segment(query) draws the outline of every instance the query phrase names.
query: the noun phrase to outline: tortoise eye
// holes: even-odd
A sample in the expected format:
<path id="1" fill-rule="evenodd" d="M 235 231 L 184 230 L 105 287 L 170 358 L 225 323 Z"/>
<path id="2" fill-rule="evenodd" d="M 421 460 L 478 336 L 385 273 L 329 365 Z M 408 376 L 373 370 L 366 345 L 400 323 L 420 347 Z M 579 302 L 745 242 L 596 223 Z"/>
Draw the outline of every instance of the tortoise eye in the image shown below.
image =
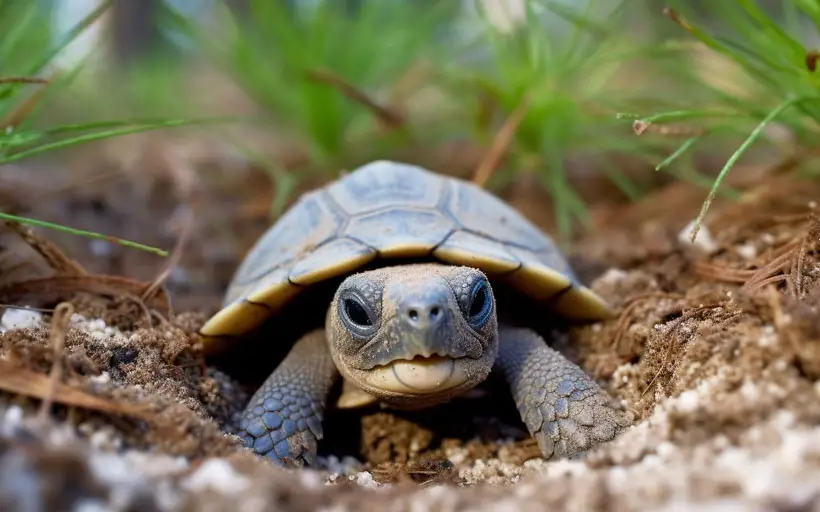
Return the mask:
<path id="1" fill-rule="evenodd" d="M 471 318 L 473 318 L 480 315 L 485 307 L 487 299 L 486 296 L 486 287 L 480 287 L 475 293 L 471 304 L 469 314 Z"/>
<path id="2" fill-rule="evenodd" d="M 340 319 L 350 333 L 359 338 L 368 338 L 374 334 L 377 330 L 378 316 L 363 298 L 359 294 L 354 291 L 345 291 L 339 300 L 338 311 Z"/>
<path id="3" fill-rule="evenodd" d="M 364 327 L 369 327 L 373 325 L 373 323 L 365 308 L 356 300 L 352 298 L 346 298 L 344 301 L 344 308 L 347 318 L 356 325 Z"/>
<path id="4" fill-rule="evenodd" d="M 470 304 L 468 308 L 468 321 L 473 327 L 478 328 L 483 327 L 490 318 L 493 308 L 493 299 L 491 295 L 487 284 L 485 280 L 480 280 L 474 287 L 471 295 Z"/>

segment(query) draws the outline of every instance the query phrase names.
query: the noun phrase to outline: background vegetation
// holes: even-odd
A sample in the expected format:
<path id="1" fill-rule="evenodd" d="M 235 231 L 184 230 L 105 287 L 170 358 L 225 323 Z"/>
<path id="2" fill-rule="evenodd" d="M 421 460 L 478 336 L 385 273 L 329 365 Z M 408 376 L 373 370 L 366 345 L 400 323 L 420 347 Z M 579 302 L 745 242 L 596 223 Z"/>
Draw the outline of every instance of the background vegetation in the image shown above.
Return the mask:
<path id="1" fill-rule="evenodd" d="M 261 0 L 71 2 L 8 0 L 0 2 L 0 86 L 0 114 L 6 130 L 0 135 L 0 164 L 85 142 L 159 128 L 186 136 L 206 131 L 266 173 L 274 185 L 269 215 L 277 216 L 303 186 L 329 179 L 370 159 L 391 158 L 417 162 L 469 179 L 498 192 L 525 175 L 542 189 L 562 238 L 591 229 L 588 184 L 604 179 L 616 188 L 618 200 L 635 201 L 668 179 L 688 180 L 704 188 L 705 206 L 715 193 L 731 192 L 721 181 L 736 163 L 766 150 L 800 162 L 788 169 L 813 174 L 819 115 L 816 49 L 820 10 L 816 1 L 771 2 L 740 0 L 709 2 L 640 0 L 483 2 L 443 0 L 339 1 L 294 2 Z M 519 4 L 518 14 L 499 14 L 504 4 Z M 167 128 L 205 121 L 219 121 L 194 128 Z"/>

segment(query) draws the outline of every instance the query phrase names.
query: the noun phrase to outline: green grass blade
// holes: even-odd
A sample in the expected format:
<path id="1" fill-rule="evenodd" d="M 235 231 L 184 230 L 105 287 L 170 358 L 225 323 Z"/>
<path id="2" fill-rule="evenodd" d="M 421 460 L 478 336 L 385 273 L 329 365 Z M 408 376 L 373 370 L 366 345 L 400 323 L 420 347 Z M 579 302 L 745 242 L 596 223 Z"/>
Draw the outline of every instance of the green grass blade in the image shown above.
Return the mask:
<path id="1" fill-rule="evenodd" d="M 159 129 L 167 127 L 173 127 L 186 125 L 215 124 L 244 120 L 244 117 L 234 116 L 218 116 L 214 117 L 187 119 L 136 118 L 112 121 L 101 121 L 73 124 L 65 124 L 57 127 L 46 129 L 41 132 L 45 135 L 54 135 L 107 128 L 116 128 L 128 126 L 153 126 Z"/>
<path id="2" fill-rule="evenodd" d="M 52 229 L 67 233 L 90 238 L 100 239 L 118 244 L 124 246 L 141 250 L 164 257 L 167 257 L 169 253 L 161 249 L 131 241 L 98 233 L 68 227 L 62 225 L 25 217 L 18 216 L 0 212 L 0 219 L 41 227 Z"/>
<path id="3" fill-rule="evenodd" d="M 683 142 L 675 152 L 674 152 L 655 167 L 656 171 L 663 169 L 667 167 L 672 163 L 679 158 L 699 141 L 702 135 L 698 135 L 690 138 Z"/>
<path id="4" fill-rule="evenodd" d="M 0 164 L 4 164 L 20 160 L 38 154 L 68 147 L 83 143 L 131 134 L 165 128 L 196 125 L 208 122 L 215 122 L 213 118 L 206 121 L 201 119 L 191 120 L 174 120 L 151 124 L 135 126 L 104 131 L 70 138 L 43 144 L 33 148 L 9 155 L 6 155 L 0 158 Z"/>
<path id="5" fill-rule="evenodd" d="M 745 10 L 748 15 L 761 26 L 763 27 L 767 35 L 780 42 L 791 51 L 791 58 L 792 62 L 799 62 L 805 54 L 805 48 L 796 40 L 784 31 L 769 15 L 762 11 L 755 1 L 751 0 L 737 0 Z"/>
<path id="6" fill-rule="evenodd" d="M 696 220 L 691 233 L 690 240 L 694 242 L 706 213 L 713 200 L 718 189 L 730 170 L 745 152 L 762 134 L 764 129 L 780 115 L 790 107 L 801 101 L 806 101 L 806 98 L 792 98 L 783 102 L 770 112 L 768 116 L 762 120 L 754 130 L 728 160 L 716 178 Z"/>
<path id="7" fill-rule="evenodd" d="M 94 22 L 113 4 L 113 0 L 102 0 L 100 4 L 90 13 L 76 24 L 62 37 L 60 41 L 41 56 L 28 68 L 27 75 L 36 75 L 46 66 L 52 61 L 54 57 L 64 49 L 72 42 Z"/>

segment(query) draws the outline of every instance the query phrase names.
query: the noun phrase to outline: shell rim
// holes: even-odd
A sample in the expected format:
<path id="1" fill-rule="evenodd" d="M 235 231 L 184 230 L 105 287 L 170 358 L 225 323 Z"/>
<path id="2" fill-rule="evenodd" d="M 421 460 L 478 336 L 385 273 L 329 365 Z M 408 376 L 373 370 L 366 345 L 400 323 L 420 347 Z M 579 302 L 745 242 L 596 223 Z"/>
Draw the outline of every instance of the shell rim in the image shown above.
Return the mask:
<path id="1" fill-rule="evenodd" d="M 432 261 L 447 265 L 461 265 L 476 268 L 486 273 L 491 280 L 501 280 L 522 296 L 541 305 L 547 310 L 566 318 L 583 322 L 596 322 L 614 317 L 614 311 L 605 299 L 591 289 L 561 272 L 545 265 L 540 265 L 539 272 L 551 274 L 555 280 L 567 281 L 568 285 L 560 289 L 546 298 L 537 298 L 523 290 L 521 286 L 508 279 L 519 271 L 537 266 L 523 264 L 513 270 L 504 272 L 490 272 L 485 266 L 455 261 L 448 261 L 431 254 Z M 291 291 L 288 297 L 277 307 L 249 300 L 249 296 L 245 294 L 238 296 L 234 301 L 219 308 L 197 331 L 202 338 L 203 348 L 206 354 L 216 354 L 233 345 L 257 327 L 252 327 L 239 334 L 206 334 L 207 327 L 217 321 L 218 317 L 228 314 L 232 317 L 245 314 L 254 310 L 264 310 L 263 321 L 275 316 L 283 307 L 297 296 L 331 279 L 352 275 L 368 265 L 365 264 L 339 274 L 327 277 L 314 283 L 306 285 L 298 284 L 287 281 Z M 563 313 L 554 307 L 557 301 L 565 297 L 588 304 L 588 310 L 597 310 L 598 314 L 574 316 Z M 390 255 L 386 257 L 379 252 L 371 261 L 378 261 L 380 267 L 394 266 L 390 262 L 404 260 L 401 256 Z M 263 292 L 267 289 L 262 289 L 254 291 L 255 295 Z M 227 310 L 239 307 L 232 314 Z M 275 288 L 270 286 L 267 290 Z"/>

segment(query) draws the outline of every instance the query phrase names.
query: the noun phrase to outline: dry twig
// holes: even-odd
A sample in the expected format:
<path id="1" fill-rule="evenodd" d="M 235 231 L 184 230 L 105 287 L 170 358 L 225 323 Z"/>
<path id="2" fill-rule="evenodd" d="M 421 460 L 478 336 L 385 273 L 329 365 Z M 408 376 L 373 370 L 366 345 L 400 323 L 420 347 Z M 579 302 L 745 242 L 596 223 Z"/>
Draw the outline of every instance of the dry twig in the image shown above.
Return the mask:
<path id="1" fill-rule="evenodd" d="M 74 275 L 87 275 L 85 269 L 77 262 L 63 253 L 56 245 L 45 238 L 37 234 L 29 227 L 16 222 L 8 221 L 4 221 L 6 227 L 16 233 L 35 251 L 43 258 L 52 269 L 61 274 Z"/>
<path id="2" fill-rule="evenodd" d="M 623 309 L 619 317 L 615 330 L 616 331 L 611 346 L 617 350 L 620 346 L 621 341 L 629 326 L 630 316 L 635 309 L 645 300 L 650 299 L 669 299 L 673 300 L 682 298 L 682 295 L 666 292 L 650 292 L 632 297 L 624 304 Z"/>
<path id="3" fill-rule="evenodd" d="M 672 321 L 672 325 L 666 333 L 667 345 L 667 349 L 662 362 L 658 370 L 641 394 L 643 396 L 655 385 L 664 369 L 669 365 L 669 358 L 677 341 L 671 339 L 679 330 L 684 322 L 698 317 L 709 311 L 719 308 L 727 307 L 725 303 L 711 305 L 698 307 L 685 312 L 678 318 Z M 740 316 L 743 312 L 735 311 L 725 315 L 719 322 L 724 323 Z"/>
<path id="4" fill-rule="evenodd" d="M 59 275 L 47 277 L 21 280 L 0 285 L 0 302 L 17 304 L 24 303 L 37 307 L 62 301 L 71 300 L 79 291 L 99 296 L 112 297 L 129 297 L 138 302 L 142 303 L 139 298 L 144 292 L 147 286 L 145 282 L 135 280 L 119 276 L 99 275 L 86 275 L 80 276 Z M 160 287 L 154 295 L 148 298 L 142 306 L 145 312 L 154 309 L 170 316 L 170 302 L 166 293 Z"/>
<path id="5" fill-rule="evenodd" d="M 350 99 L 362 105 L 372 112 L 384 125 L 392 129 L 398 129 L 404 127 L 405 123 L 405 119 L 400 114 L 385 106 L 379 104 L 362 91 L 342 77 L 325 70 L 311 70 L 307 72 L 308 77 L 315 82 L 328 84 L 334 87 Z"/>
<path id="6" fill-rule="evenodd" d="M 52 322 L 50 334 L 50 343 L 53 352 L 52 359 L 52 366 L 48 380 L 48 385 L 45 395 L 42 400 L 38 416 L 42 423 L 46 422 L 53 402 L 57 387 L 60 382 L 62 374 L 62 359 L 65 339 L 65 335 L 68 329 L 69 322 L 74 311 L 72 304 L 68 302 L 62 302 L 56 307 L 52 318 Z"/>
<path id="7" fill-rule="evenodd" d="M 58 72 L 48 79 L 21 77 L 13 77 L 5 79 L 18 83 L 27 83 L 44 84 L 44 86 L 39 88 L 30 96 L 8 113 L 0 123 L 5 128 L 14 128 L 21 124 L 31 113 L 42 99 L 44 94 L 48 87 L 60 73 Z"/>
<path id="8" fill-rule="evenodd" d="M 501 160 L 508 150 L 519 126 L 525 117 L 530 105 L 530 101 L 529 94 L 525 94 L 520 103 L 507 119 L 498 132 L 484 158 L 475 173 L 472 181 L 482 188 L 487 183 L 498 166 Z"/>
<path id="9" fill-rule="evenodd" d="M 195 217 L 191 208 L 186 205 L 183 210 L 183 218 L 178 238 L 169 258 L 164 267 L 157 276 L 141 295 L 141 299 L 145 301 L 155 295 L 158 290 L 170 274 L 175 266 L 179 264 L 186 244 L 193 229 Z"/>
<path id="10" fill-rule="evenodd" d="M 76 387 L 60 382 L 55 383 L 52 391 L 50 377 L 44 374 L 11 364 L 5 361 L 0 360 L 0 390 L 43 400 L 50 395 L 54 403 L 91 410 L 133 417 L 147 421 L 152 421 L 154 417 L 149 406 L 142 406 L 118 402 L 92 394 Z"/>

